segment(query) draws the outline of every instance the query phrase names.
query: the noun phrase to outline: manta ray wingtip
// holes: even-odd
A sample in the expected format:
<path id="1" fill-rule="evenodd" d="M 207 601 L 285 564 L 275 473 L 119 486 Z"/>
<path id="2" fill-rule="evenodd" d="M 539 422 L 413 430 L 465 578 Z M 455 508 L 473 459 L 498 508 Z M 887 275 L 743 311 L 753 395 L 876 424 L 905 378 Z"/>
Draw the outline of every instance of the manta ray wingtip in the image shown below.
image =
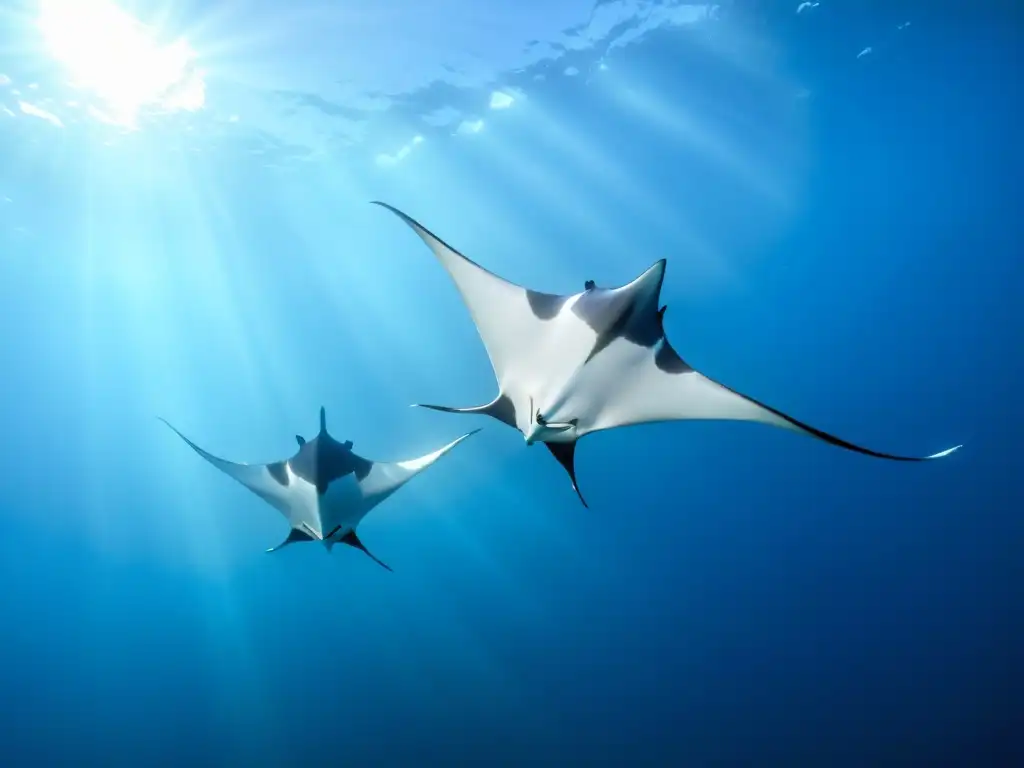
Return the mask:
<path id="1" fill-rule="evenodd" d="M 181 432 L 181 431 L 168 421 L 168 420 L 161 416 L 156 416 L 155 418 L 167 426 L 171 430 L 180 437 L 188 442 L 189 442 Z"/>
<path id="2" fill-rule="evenodd" d="M 925 458 L 930 460 L 943 458 L 948 456 L 956 452 L 964 446 L 961 444 L 939 452 L 931 455 Z"/>
<path id="3" fill-rule="evenodd" d="M 402 216 L 401 212 L 400 212 L 393 206 L 385 202 L 378 200 L 371 200 L 370 204 L 382 207 L 395 213 Z"/>

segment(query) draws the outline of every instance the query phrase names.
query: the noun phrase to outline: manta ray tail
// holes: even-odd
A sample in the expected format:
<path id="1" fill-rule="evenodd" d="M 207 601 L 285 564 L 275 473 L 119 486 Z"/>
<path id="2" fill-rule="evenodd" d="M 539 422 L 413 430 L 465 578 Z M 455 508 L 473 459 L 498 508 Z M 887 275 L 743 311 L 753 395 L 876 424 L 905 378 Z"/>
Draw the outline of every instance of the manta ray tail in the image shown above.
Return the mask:
<path id="1" fill-rule="evenodd" d="M 339 541 L 357 549 L 358 549 L 368 556 L 375 562 L 390 572 L 393 572 L 393 569 L 370 552 L 361 541 L 354 530 L 348 532 L 337 541 Z"/>
<path id="2" fill-rule="evenodd" d="M 578 486 L 574 465 L 575 453 L 577 443 L 575 441 L 566 443 L 545 443 L 546 446 L 567 472 L 571 480 L 573 487 L 585 508 L 589 507 Z"/>
<path id="3" fill-rule="evenodd" d="M 510 399 L 505 394 L 500 394 L 493 401 L 485 405 L 472 407 L 460 408 L 429 404 L 414 404 L 414 407 L 420 407 L 448 413 L 473 414 L 490 416 L 512 427 L 516 427 L 516 416 L 514 407 Z"/>

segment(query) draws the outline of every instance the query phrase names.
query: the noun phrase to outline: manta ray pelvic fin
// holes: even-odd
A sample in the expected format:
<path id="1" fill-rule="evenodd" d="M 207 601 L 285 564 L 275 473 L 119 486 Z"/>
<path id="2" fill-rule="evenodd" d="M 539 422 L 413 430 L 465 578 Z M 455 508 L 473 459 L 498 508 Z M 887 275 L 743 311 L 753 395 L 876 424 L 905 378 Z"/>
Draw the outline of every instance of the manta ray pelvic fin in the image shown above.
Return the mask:
<path id="1" fill-rule="evenodd" d="M 339 541 L 357 549 L 358 549 L 368 556 L 375 562 L 390 572 L 393 572 L 393 569 L 370 552 L 361 541 L 353 529 L 340 538 Z"/>
<path id="2" fill-rule="evenodd" d="M 428 404 L 414 404 L 414 407 L 421 407 L 443 412 L 451 413 L 472 414 L 490 416 L 501 422 L 517 429 L 515 408 L 510 398 L 503 394 L 499 394 L 492 402 L 481 406 L 461 408 Z"/>
<path id="3" fill-rule="evenodd" d="M 298 542 L 311 541 L 315 539 L 304 531 L 297 528 L 291 528 L 286 538 L 279 544 L 266 550 L 267 553 L 275 552 L 290 544 Z"/>
<path id="4" fill-rule="evenodd" d="M 558 462 L 559 462 L 569 475 L 573 487 L 585 508 L 589 507 L 578 486 L 574 463 L 577 441 L 570 442 L 556 443 L 552 442 L 544 443 Z"/>

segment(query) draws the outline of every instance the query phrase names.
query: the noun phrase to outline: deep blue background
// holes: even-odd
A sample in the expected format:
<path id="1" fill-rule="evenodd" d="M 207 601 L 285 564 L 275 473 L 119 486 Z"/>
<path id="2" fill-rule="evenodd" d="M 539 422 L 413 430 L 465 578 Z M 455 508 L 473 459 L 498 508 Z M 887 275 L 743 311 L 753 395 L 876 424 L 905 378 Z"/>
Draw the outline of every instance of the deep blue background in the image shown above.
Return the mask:
<path id="1" fill-rule="evenodd" d="M 1019 19 L 1003 8 L 835 3 L 810 34 L 788 4 L 737 11 L 732 23 L 775 46 L 777 71 L 797 76 L 809 93 L 797 99 L 729 65 L 678 31 L 658 33 L 614 59 L 608 83 L 639 85 L 673 115 L 702 114 L 784 178 L 784 204 L 772 203 L 678 131 L 616 107 L 600 83 L 547 80 L 478 142 L 425 142 L 398 175 L 322 166 L 277 180 L 232 160 L 207 157 L 186 178 L 108 161 L 81 136 L 61 138 L 44 164 L 11 140 L 0 145 L 0 175 L 34 238 L 6 238 L 0 258 L 0 460 L 0 655 L 0 748 L 4 764 L 493 764 L 996 765 L 1021 761 L 1024 498 L 1019 481 L 1024 277 L 1022 262 Z M 408 402 L 484 403 L 494 392 L 484 352 L 448 278 L 404 226 L 365 202 L 378 197 L 405 209 L 469 255 L 511 279 L 546 290 L 577 291 L 585 279 L 622 283 L 665 255 L 667 330 L 679 352 L 698 369 L 813 424 L 882 450 L 922 454 L 965 442 L 950 460 L 918 465 L 880 462 L 762 426 L 713 423 L 661 424 L 595 436 L 580 444 L 577 469 L 592 509 L 581 509 L 555 462 L 500 424 L 406 409 Z M 294 433 L 313 433 L 323 403 L 334 434 L 375 459 L 414 457 L 477 425 L 487 428 L 367 518 L 362 538 L 397 571 L 390 575 L 357 553 L 303 546 L 264 556 L 283 534 L 282 520 L 202 462 L 153 418 L 162 414 L 211 451 L 236 460 L 264 461 L 291 453 Z M 700 262 L 679 239 L 688 226 L 710 243 L 720 267 Z M 874 54 L 854 58 L 873 30 Z"/>

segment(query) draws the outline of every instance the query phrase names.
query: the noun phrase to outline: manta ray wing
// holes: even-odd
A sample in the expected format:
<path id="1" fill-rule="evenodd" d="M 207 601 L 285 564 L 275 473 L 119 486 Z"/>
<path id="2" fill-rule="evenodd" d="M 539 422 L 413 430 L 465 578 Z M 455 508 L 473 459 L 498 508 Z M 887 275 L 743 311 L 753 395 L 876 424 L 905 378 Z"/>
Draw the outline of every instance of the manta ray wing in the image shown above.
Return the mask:
<path id="1" fill-rule="evenodd" d="M 418 474 L 429 467 L 466 439 L 480 431 L 476 429 L 457 438 L 446 445 L 430 453 L 418 458 L 396 462 L 375 462 L 367 475 L 359 481 L 360 489 L 364 498 L 372 500 L 374 506 L 392 494 Z"/>
<path id="2" fill-rule="evenodd" d="M 489 357 L 501 394 L 490 405 L 463 409 L 427 405 L 441 411 L 488 414 L 521 430 L 529 425 L 528 401 L 530 397 L 540 398 L 539 392 L 548 382 L 562 380 L 570 376 L 594 345 L 598 334 L 570 309 L 579 295 L 561 295 L 536 292 L 508 281 L 492 273 L 457 251 L 408 215 L 385 203 L 374 202 L 399 216 L 429 247 L 454 281 L 469 311 Z"/>
<path id="3" fill-rule="evenodd" d="M 293 526 L 299 526 L 303 520 L 316 520 L 316 490 L 312 485 L 298 477 L 292 472 L 285 461 L 262 464 L 235 463 L 215 456 L 194 443 L 168 421 L 160 419 L 203 458 L 250 490 L 283 514 Z M 302 539 L 289 534 L 289 538 L 276 548 Z"/>
<path id="4" fill-rule="evenodd" d="M 922 461 L 945 457 L 961 446 L 927 456 L 915 457 L 890 454 L 859 446 L 790 417 L 778 410 L 737 392 L 699 373 L 682 360 L 663 334 L 661 339 L 651 347 L 634 344 L 624 339 L 615 340 L 582 370 L 574 391 L 575 407 L 587 415 L 580 419 L 580 435 L 632 424 L 691 419 L 751 421 L 786 429 L 817 438 L 842 448 L 880 458 L 901 461 Z"/>
<path id="5" fill-rule="evenodd" d="M 379 504 L 418 474 L 429 467 L 459 444 L 477 432 L 478 429 L 461 436 L 442 447 L 424 456 L 414 459 L 392 463 L 384 462 L 374 462 L 368 474 L 358 481 L 361 494 L 367 503 L 367 511 Z M 363 543 L 353 527 L 336 540 L 360 550 L 385 569 L 392 571 L 391 567 L 374 555 Z M 334 528 L 326 537 L 329 548 L 334 541 L 330 539 L 338 529 Z"/>

